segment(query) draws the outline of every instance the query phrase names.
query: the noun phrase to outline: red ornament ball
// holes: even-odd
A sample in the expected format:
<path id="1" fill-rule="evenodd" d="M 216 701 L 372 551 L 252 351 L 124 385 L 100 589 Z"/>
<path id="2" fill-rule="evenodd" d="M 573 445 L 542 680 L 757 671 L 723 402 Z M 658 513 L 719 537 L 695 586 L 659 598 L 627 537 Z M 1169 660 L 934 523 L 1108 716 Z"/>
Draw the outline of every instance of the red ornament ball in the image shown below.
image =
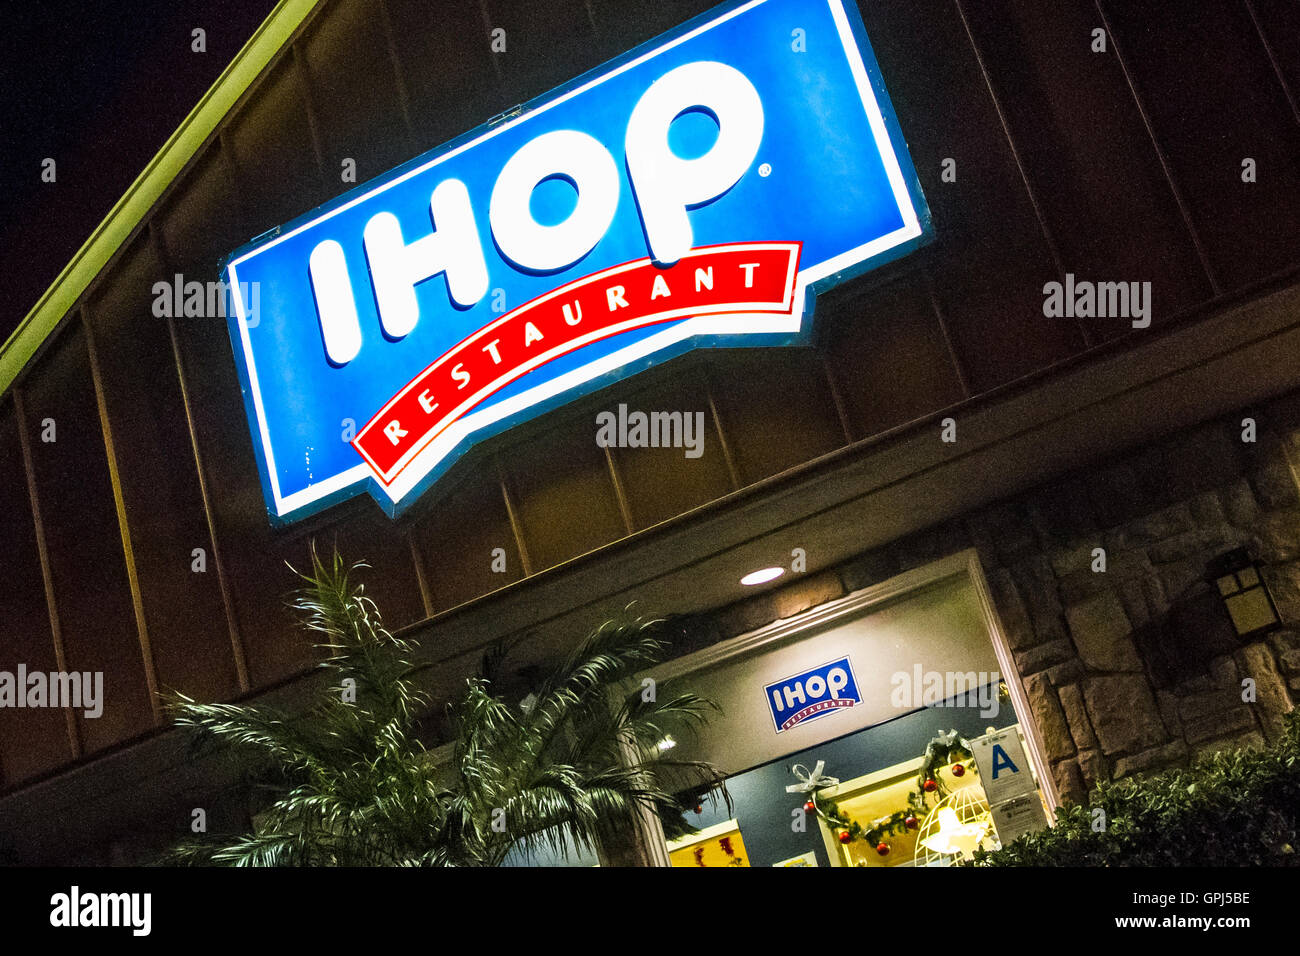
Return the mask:
<path id="1" fill-rule="evenodd" d="M 890 852 L 890 845 L 883 841 L 877 845 L 876 850 L 879 855 L 884 856 Z"/>
<path id="2" fill-rule="evenodd" d="M 955 763 L 951 770 L 954 777 L 962 777 L 966 771 L 966 769 L 962 763 Z"/>
<path id="3" fill-rule="evenodd" d="M 695 814 L 700 815 L 703 811 L 702 805 L 697 804 L 694 809 Z"/>
<path id="4" fill-rule="evenodd" d="M 926 792 L 934 792 L 937 788 L 937 782 L 931 778 L 924 781 L 923 788 Z"/>
<path id="5" fill-rule="evenodd" d="M 916 829 L 918 822 L 917 818 L 914 816 L 907 816 L 904 821 L 905 826 L 909 829 Z"/>
<path id="6" fill-rule="evenodd" d="M 816 808 L 814 802 L 810 800 L 804 804 L 803 808 L 806 813 L 814 813 Z"/>
<path id="7" fill-rule="evenodd" d="M 852 838 L 848 830 L 841 830 L 838 835 L 839 841 L 843 844 L 848 844 Z"/>

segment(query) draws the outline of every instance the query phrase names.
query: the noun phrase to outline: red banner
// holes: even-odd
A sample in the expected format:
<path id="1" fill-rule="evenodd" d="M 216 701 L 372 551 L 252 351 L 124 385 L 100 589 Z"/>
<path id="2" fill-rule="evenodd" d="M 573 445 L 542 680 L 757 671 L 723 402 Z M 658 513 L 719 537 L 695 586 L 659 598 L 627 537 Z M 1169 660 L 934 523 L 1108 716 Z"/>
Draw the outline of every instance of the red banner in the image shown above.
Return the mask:
<path id="1" fill-rule="evenodd" d="M 787 730 L 794 726 L 815 715 L 829 710 L 853 707 L 858 702 L 851 698 L 842 698 L 823 701 L 809 705 L 787 718 L 780 726 L 781 731 Z"/>
<path id="2" fill-rule="evenodd" d="M 413 457 L 447 428 L 508 383 L 562 355 L 617 334 L 639 328 L 703 315 L 749 313 L 792 314 L 801 243 L 755 242 L 698 248 L 669 268 L 656 267 L 650 259 L 640 259 L 579 279 L 513 310 L 454 346 L 433 362 L 384 405 L 350 442 L 384 484 L 390 484 Z"/>

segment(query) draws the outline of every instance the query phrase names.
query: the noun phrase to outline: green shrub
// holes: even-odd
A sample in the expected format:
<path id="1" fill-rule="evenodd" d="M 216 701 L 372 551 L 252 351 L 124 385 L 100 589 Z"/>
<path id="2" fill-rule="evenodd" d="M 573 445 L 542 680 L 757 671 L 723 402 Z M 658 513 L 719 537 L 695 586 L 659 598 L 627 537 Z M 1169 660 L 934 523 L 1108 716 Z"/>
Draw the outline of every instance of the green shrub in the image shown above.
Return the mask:
<path id="1" fill-rule="evenodd" d="M 1295 852 L 1300 815 L 1300 709 L 1287 714 L 1284 736 L 1267 749 L 1223 751 L 1204 758 L 1193 767 L 1103 784 L 1091 793 L 1088 804 L 1061 807 L 1055 827 L 1021 837 L 1000 850 L 977 852 L 973 865 L 1012 866 L 1300 866 L 1300 855 Z"/>

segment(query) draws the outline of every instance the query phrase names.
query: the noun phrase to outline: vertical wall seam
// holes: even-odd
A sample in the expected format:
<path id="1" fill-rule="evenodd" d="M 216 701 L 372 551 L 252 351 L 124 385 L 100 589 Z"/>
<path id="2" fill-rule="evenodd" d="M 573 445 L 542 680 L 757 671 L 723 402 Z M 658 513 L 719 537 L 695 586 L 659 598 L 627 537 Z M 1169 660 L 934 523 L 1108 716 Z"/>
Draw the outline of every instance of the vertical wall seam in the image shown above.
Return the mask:
<path id="1" fill-rule="evenodd" d="M 497 82 L 498 91 L 502 92 L 504 83 L 497 53 L 492 51 L 490 45 L 493 26 L 487 0 L 480 0 L 480 8 L 486 33 L 482 41 L 489 44 L 489 56 Z"/>
<path id="2" fill-rule="evenodd" d="M 66 674 L 69 670 L 61 629 L 53 583 L 51 566 L 39 501 L 33 457 L 27 432 L 28 424 L 25 412 L 22 387 L 15 387 L 12 392 L 14 402 L 29 499 L 50 622 L 56 669 Z M 84 753 L 74 711 L 66 703 L 63 709 L 72 759 L 79 759 Z"/>
<path id="3" fill-rule="evenodd" d="M 414 527 L 407 529 L 406 533 L 409 549 L 416 573 L 417 585 L 419 589 L 426 618 L 431 618 L 434 614 L 431 594 L 424 566 L 422 553 L 415 536 Z"/>
<path id="4" fill-rule="evenodd" d="M 239 162 L 234 146 L 229 141 L 229 133 L 224 129 L 214 139 L 216 150 L 216 161 L 229 193 L 233 198 L 233 205 L 239 218 L 240 234 L 250 235 L 253 219 L 244 190 L 241 186 L 241 178 L 239 172 Z M 151 228 L 154 220 L 152 216 L 150 220 Z M 161 237 L 162 229 L 156 230 Z"/>
<path id="5" fill-rule="evenodd" d="M 1147 111 L 1122 51 L 1122 47 L 1099 0 L 1094 0 L 1094 6 L 1115 52 L 1116 59 L 1157 157 L 1167 184 L 1174 198 L 1205 275 L 1210 283 L 1213 296 L 1218 297 L 1223 291 L 1193 221 L 1190 208 L 1176 182 L 1167 156 L 1156 135 L 1153 123 Z"/>
<path id="6" fill-rule="evenodd" d="M 125 503 L 116 451 L 93 331 L 89 317 L 89 304 L 83 304 L 80 313 L 81 325 L 84 331 L 98 413 L 124 558 L 145 678 L 155 725 L 162 725 L 165 720 L 163 705 L 160 699 L 156 667 L 143 605 L 142 594 Z"/>
<path id="7" fill-rule="evenodd" d="M 324 158 L 324 149 L 315 108 L 310 71 L 300 50 L 302 39 L 294 40 L 290 48 L 290 56 L 294 71 L 295 78 L 300 88 L 302 102 L 320 178 L 322 188 L 328 196 L 331 191 Z"/>
<path id="8" fill-rule="evenodd" d="M 1300 126 L 1300 107 L 1290 85 L 1287 81 L 1261 23 L 1258 18 L 1253 0 L 1244 0 L 1245 6 L 1268 59 L 1289 106 L 1296 123 Z"/>
<path id="9" fill-rule="evenodd" d="M 251 684 L 242 634 L 239 627 L 232 591 L 221 553 L 206 472 L 198 441 L 187 377 L 173 318 L 167 317 L 167 326 L 198 485 L 219 589 L 227 622 L 237 680 L 241 694 L 251 691 Z M 150 238 L 157 258 L 166 273 L 173 268 L 164 237 L 150 219 Z"/>
<path id="10" fill-rule="evenodd" d="M 407 86 L 395 44 L 391 19 L 387 0 L 379 0 L 378 5 L 382 30 L 385 38 L 385 45 L 392 68 L 400 108 L 407 137 L 408 152 L 416 149 L 416 138 L 411 113 Z"/>
<path id="11" fill-rule="evenodd" d="M 928 299 L 949 355 L 949 357 L 963 394 L 963 398 L 968 399 L 973 397 L 967 373 L 954 341 L 935 286 L 932 274 L 928 267 L 923 269 Z"/>
<path id="12" fill-rule="evenodd" d="M 500 459 L 499 455 L 493 455 L 493 465 L 508 517 L 525 577 L 531 576 L 533 572 L 531 559 L 526 544 L 521 521 L 518 515 Z"/>
<path id="13" fill-rule="evenodd" d="M 625 527 L 626 535 L 632 535 L 634 528 L 630 506 L 627 500 L 624 487 L 619 474 L 612 452 L 609 447 L 605 447 L 603 451 L 619 509 Z"/>
<path id="14" fill-rule="evenodd" d="M 854 442 L 850 422 L 839 385 L 828 357 L 823 350 L 818 349 L 817 353 L 824 376 L 831 394 L 833 404 L 840 422 L 846 445 Z"/>
<path id="15" fill-rule="evenodd" d="M 700 373 L 700 379 L 706 395 L 711 417 L 713 421 L 730 479 L 733 492 L 741 488 L 739 473 L 726 437 L 721 418 L 715 399 L 711 378 L 706 370 Z"/>
<path id="16" fill-rule="evenodd" d="M 1059 249 L 1043 208 L 1011 131 L 1005 112 L 996 91 L 982 52 L 976 41 L 961 0 L 953 0 L 956 9 L 1008 146 L 1052 260 L 1058 279 L 1064 283 L 1066 271 Z M 1074 321 L 1081 334 L 1086 348 L 1094 344 L 1090 330 L 1077 316 Z"/>

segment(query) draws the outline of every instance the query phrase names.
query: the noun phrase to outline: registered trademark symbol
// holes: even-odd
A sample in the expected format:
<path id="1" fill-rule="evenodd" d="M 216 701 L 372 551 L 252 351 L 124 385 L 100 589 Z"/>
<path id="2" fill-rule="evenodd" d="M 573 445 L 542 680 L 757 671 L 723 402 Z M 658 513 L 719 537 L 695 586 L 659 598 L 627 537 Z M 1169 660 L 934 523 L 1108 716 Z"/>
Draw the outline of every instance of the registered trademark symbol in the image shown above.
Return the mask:
<path id="1" fill-rule="evenodd" d="M 759 176 L 765 178 L 771 175 L 772 169 L 771 165 L 767 163 L 764 163 L 759 166 L 758 171 Z"/>

